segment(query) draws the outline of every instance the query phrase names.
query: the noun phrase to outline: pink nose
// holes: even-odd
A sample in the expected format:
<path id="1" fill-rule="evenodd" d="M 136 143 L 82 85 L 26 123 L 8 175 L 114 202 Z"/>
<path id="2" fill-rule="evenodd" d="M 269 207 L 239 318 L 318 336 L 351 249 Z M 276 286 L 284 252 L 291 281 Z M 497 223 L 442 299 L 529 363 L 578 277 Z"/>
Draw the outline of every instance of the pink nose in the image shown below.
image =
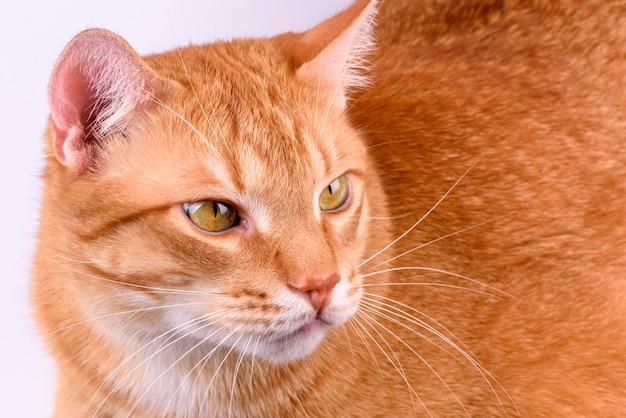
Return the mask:
<path id="1" fill-rule="evenodd" d="M 340 274 L 336 271 L 330 274 L 326 274 L 321 276 L 317 274 L 305 276 L 290 280 L 289 285 L 296 291 L 305 295 L 314 309 L 319 315 L 331 301 L 333 288 L 340 280 Z"/>

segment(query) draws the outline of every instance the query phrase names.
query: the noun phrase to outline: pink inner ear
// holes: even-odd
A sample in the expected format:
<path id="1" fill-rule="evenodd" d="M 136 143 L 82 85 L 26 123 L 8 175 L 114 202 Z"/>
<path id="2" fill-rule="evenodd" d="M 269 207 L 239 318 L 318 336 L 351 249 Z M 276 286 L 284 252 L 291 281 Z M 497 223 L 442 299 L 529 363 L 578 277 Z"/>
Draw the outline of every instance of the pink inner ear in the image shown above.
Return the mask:
<path id="1" fill-rule="evenodd" d="M 337 110 L 342 111 L 345 106 L 347 93 L 350 89 L 365 87 L 367 83 L 367 78 L 362 71 L 365 67 L 364 56 L 372 49 L 372 41 L 370 35 L 377 2 L 373 0 L 362 0 L 356 2 L 342 13 L 333 17 L 304 33 L 299 42 L 299 47 L 292 49 L 293 58 L 296 63 L 302 60 L 297 75 L 333 92 L 332 102 Z"/>
<path id="2" fill-rule="evenodd" d="M 95 91 L 90 85 L 89 81 L 78 65 L 71 66 L 66 63 L 60 62 L 60 66 L 53 76 L 50 86 L 50 106 L 53 128 L 53 147 L 56 155 L 60 162 L 64 164 L 79 167 L 83 167 L 91 157 L 91 152 L 88 145 L 89 137 L 89 118 L 86 118 L 95 101 Z"/>
<path id="3" fill-rule="evenodd" d="M 111 137 L 120 132 L 133 121 L 134 111 L 141 107 L 148 96 L 155 95 L 166 87 L 162 80 L 137 54 L 125 41 L 113 33 L 103 30 L 88 30 L 80 34 L 65 48 L 54 69 L 49 86 L 49 101 L 51 113 L 53 149 L 58 160 L 64 165 L 76 172 L 83 172 L 94 159 L 99 148 L 109 144 L 102 143 L 104 137 Z"/>

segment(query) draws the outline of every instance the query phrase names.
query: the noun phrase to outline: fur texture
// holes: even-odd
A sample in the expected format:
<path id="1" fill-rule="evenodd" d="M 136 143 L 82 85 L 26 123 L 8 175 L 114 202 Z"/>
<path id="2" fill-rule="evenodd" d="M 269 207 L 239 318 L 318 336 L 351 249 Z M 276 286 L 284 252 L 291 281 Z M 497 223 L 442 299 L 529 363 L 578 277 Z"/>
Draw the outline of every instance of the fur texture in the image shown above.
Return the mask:
<path id="1" fill-rule="evenodd" d="M 624 416 L 626 383 L 626 118 L 626 9 L 621 1 L 440 1 L 386 0 L 379 5 L 365 0 L 305 33 L 189 47 L 141 59 L 120 37 L 99 29 L 80 33 L 60 57 L 50 81 L 50 127 L 46 139 L 47 159 L 39 241 L 33 272 L 33 299 L 41 329 L 58 363 L 59 388 L 55 417 L 458 416 Z M 184 211 L 186 202 L 219 201 L 238 213 L 238 223 L 220 233 L 202 231 Z M 317 198 L 344 174 L 350 186 L 348 200 L 335 210 L 321 211 Z"/>

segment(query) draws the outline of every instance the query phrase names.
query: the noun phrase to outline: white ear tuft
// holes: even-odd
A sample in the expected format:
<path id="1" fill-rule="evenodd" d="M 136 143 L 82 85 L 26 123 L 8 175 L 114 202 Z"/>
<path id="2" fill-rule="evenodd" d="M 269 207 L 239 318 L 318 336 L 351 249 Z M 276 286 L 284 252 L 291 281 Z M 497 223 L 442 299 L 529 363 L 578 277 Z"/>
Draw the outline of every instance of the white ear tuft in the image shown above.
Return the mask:
<path id="1" fill-rule="evenodd" d="M 312 29 L 304 33 L 292 49 L 296 64 L 300 61 L 297 75 L 319 85 L 323 89 L 331 89 L 336 105 L 343 109 L 346 101 L 346 95 L 350 90 L 367 86 L 367 56 L 374 46 L 372 38 L 373 23 L 377 8 L 377 2 L 373 0 L 360 0 L 341 13 L 323 22 Z"/>
<path id="2" fill-rule="evenodd" d="M 106 30 L 88 30 L 77 35 L 63 51 L 54 68 L 49 85 L 49 100 L 51 116 L 53 149 L 58 160 L 77 173 L 85 171 L 93 160 L 105 136 L 123 133 L 133 118 L 134 112 L 155 94 L 160 83 L 158 75 L 144 63 L 134 50 L 121 38 Z"/>

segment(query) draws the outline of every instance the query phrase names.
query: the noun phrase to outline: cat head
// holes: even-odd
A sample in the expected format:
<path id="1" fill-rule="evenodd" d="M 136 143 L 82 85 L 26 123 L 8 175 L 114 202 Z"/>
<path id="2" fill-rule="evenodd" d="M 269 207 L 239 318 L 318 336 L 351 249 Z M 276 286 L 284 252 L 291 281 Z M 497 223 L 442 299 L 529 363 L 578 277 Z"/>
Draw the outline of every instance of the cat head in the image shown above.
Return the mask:
<path id="1" fill-rule="evenodd" d="M 350 124 L 346 112 L 350 88 L 363 86 L 362 60 L 370 46 L 369 34 L 375 3 L 364 1 L 304 33 L 186 48 L 141 59 L 120 37 L 101 29 L 80 33 L 66 48 L 56 64 L 50 83 L 49 151 L 40 245 L 61 268 L 56 270 L 64 282 L 68 303 L 77 305 L 86 319 L 102 334 L 118 339 L 119 345 L 176 331 L 180 345 L 231 348 L 277 362 L 291 361 L 309 354 L 332 328 L 344 324 L 357 310 L 361 293 L 358 266 L 373 250 L 369 218 L 385 208 L 360 135 Z"/>

